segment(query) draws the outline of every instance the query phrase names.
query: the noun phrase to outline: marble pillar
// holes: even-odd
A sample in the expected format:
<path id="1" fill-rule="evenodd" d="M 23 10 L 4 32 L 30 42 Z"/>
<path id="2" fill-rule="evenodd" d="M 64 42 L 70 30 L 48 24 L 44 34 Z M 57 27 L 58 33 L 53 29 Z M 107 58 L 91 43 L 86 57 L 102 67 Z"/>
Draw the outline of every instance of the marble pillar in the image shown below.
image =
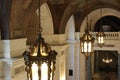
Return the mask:
<path id="1" fill-rule="evenodd" d="M 92 70 L 91 60 L 91 56 L 89 56 L 86 60 L 86 71 L 87 69 L 86 74 L 87 80 L 92 80 L 92 72 L 91 68 Z"/>
<path id="2" fill-rule="evenodd" d="M 20 80 L 24 79 L 25 80 L 26 76 L 25 74 L 26 74 L 25 70 L 24 69 L 24 59 L 22 57 L 23 52 L 25 51 L 27 46 L 26 45 L 26 41 L 27 39 L 25 38 L 23 38 L 21 39 L 4 40 L 0 40 L 0 45 L 1 43 L 0 47 L 0 51 L 2 55 L 0 59 L 2 60 L 2 71 L 1 69 L 2 75 L 1 80 L 18 80 L 16 79 Z"/>
<path id="3" fill-rule="evenodd" d="M 75 54 L 74 56 L 75 49 L 75 45 L 74 45 L 76 41 L 74 40 L 75 41 L 71 40 L 71 42 L 69 39 L 68 44 L 69 44 L 67 56 L 67 80 L 75 80 L 75 75 L 76 77 L 75 72 L 75 56 L 74 58 Z"/>
<path id="4" fill-rule="evenodd" d="M 75 29 L 74 16 L 72 15 L 68 21 L 66 26 L 67 26 L 66 32 L 67 30 L 66 34 L 67 32 L 67 42 L 69 46 L 68 48 L 67 57 L 67 80 L 75 80 L 75 42 L 76 44 L 75 35 Z"/>
<path id="5" fill-rule="evenodd" d="M 80 54 L 80 79 L 78 80 L 86 80 L 86 60 L 85 56 L 81 53 Z"/>
<path id="6" fill-rule="evenodd" d="M 76 74 L 75 80 L 80 80 L 80 39 L 79 41 L 80 36 L 79 32 L 76 32 L 75 36 L 76 34 L 75 41 L 76 39 L 75 50 L 75 76 Z"/>

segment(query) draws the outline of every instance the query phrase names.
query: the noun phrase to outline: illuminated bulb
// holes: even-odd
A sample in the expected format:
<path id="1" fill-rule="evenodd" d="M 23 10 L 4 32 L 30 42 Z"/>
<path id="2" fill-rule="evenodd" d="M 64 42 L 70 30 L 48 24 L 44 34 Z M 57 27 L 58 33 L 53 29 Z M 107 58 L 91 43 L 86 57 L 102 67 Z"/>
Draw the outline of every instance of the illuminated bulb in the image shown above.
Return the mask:
<path id="1" fill-rule="evenodd" d="M 34 47 L 34 51 L 32 55 L 33 56 L 37 56 L 37 47 Z"/>
<path id="2" fill-rule="evenodd" d="M 46 48 L 44 47 L 42 47 L 41 51 L 41 55 L 44 56 L 48 56 L 48 54 L 46 54 Z"/>
<path id="3" fill-rule="evenodd" d="M 107 59 L 103 59 L 103 62 L 108 63 L 112 62 L 112 59 L 105 58 Z"/>
<path id="4" fill-rule="evenodd" d="M 32 66 L 32 80 L 38 80 L 38 68 L 37 64 L 33 63 Z"/>
<path id="5" fill-rule="evenodd" d="M 41 66 L 41 80 L 48 80 L 48 66 L 46 62 L 44 62 Z"/>
<path id="6" fill-rule="evenodd" d="M 87 52 L 87 42 L 85 42 L 84 45 L 84 52 Z"/>

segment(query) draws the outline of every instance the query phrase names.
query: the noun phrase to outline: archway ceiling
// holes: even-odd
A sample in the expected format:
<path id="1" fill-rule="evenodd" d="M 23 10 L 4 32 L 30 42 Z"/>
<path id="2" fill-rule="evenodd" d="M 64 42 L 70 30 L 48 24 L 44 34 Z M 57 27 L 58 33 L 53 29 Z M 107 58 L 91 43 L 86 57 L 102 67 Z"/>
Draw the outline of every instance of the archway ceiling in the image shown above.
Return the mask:
<path id="1" fill-rule="evenodd" d="M 118 0 L 108 0 L 110 1 L 104 0 L 90 0 L 90 1 L 88 0 L 88 11 L 85 10 L 86 4 L 85 0 L 41 0 L 41 4 L 45 3 L 46 2 L 47 2 L 51 12 L 53 19 L 54 30 L 54 34 L 63 34 L 65 33 L 65 29 L 67 21 L 68 21 L 71 16 L 71 15 L 75 15 L 75 31 L 78 32 L 80 31 L 80 26 L 82 21 L 86 15 L 92 11 L 101 7 L 105 7 L 112 8 L 118 10 L 120 10 L 120 5 L 119 7 L 120 1 Z M 18 29 L 14 27 L 19 26 L 21 27 L 19 27 L 21 31 L 26 29 L 26 26 L 30 26 L 28 25 L 31 24 L 33 26 L 37 26 L 33 24 L 36 24 L 37 20 L 36 16 L 32 17 L 31 15 L 34 15 L 33 11 L 34 13 L 38 7 L 38 0 L 13 0 L 12 2 L 12 6 L 8 6 L 10 7 L 14 7 L 10 9 L 12 10 L 11 11 L 10 14 L 7 14 L 12 16 L 10 17 L 16 17 L 11 20 L 10 21 L 10 28 L 9 28 L 11 32 L 10 33 L 10 37 L 11 39 L 14 38 L 14 30 Z M 19 16 L 16 12 L 18 8 L 19 9 L 20 14 Z M 22 5 L 15 5 L 17 4 L 21 4 L 19 3 L 24 4 L 26 4 L 26 6 Z M 25 36 L 28 34 L 23 34 L 21 35 Z M 31 21 L 33 23 L 30 23 Z M 11 22 L 12 21 L 14 22 Z M 20 24 L 22 25 L 19 25 Z"/>
<path id="2" fill-rule="evenodd" d="M 119 5 L 120 1 L 116 0 L 108 0 L 110 1 L 104 0 L 92 0 L 88 1 L 88 10 L 86 10 L 86 4 L 85 0 L 71 0 L 73 1 L 68 0 L 64 0 L 64 3 L 56 3 L 55 5 L 55 2 L 50 2 L 51 5 L 49 6 L 53 6 L 51 8 L 53 9 L 50 9 L 54 11 L 52 12 L 53 16 L 53 20 L 56 21 L 54 25 L 55 27 L 56 25 L 54 32 L 56 34 L 65 33 L 65 28 L 66 24 L 72 14 L 73 15 L 75 16 L 75 31 L 78 32 L 80 31 L 80 27 L 81 23 L 85 16 L 94 10 L 101 8 L 110 8 L 118 10 L 120 10 L 120 6 Z M 62 12 L 60 13 L 58 13 L 58 12 L 59 9 L 59 12 Z M 57 15 L 57 19 L 56 17 Z"/>

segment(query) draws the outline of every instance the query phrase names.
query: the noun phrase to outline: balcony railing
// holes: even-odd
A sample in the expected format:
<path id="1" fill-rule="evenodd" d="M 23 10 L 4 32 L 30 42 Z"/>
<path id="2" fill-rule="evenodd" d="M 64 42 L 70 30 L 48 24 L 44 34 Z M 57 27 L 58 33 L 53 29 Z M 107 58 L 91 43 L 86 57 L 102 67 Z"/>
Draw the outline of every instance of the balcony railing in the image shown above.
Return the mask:
<path id="1" fill-rule="evenodd" d="M 108 40 L 119 40 L 120 38 L 120 32 L 104 32 L 105 34 L 105 38 Z M 96 36 L 97 32 L 90 32 L 95 39 L 96 39 Z M 80 35 L 83 34 L 82 32 Z"/>

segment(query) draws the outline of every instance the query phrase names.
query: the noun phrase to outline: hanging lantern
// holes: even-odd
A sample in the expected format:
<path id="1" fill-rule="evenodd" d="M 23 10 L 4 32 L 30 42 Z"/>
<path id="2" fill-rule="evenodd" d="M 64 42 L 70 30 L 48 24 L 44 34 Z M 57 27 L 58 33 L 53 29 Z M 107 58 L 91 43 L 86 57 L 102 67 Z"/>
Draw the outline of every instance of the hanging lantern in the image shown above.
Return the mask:
<path id="1" fill-rule="evenodd" d="M 104 32 L 100 31 L 102 32 L 98 32 L 98 34 L 96 34 L 97 42 L 97 43 L 101 48 L 104 44 L 105 40 L 105 36 Z"/>
<path id="2" fill-rule="evenodd" d="M 98 46 L 100 46 L 100 48 L 104 45 L 105 41 L 105 35 L 102 28 L 102 18 L 101 19 L 100 22 L 100 31 L 96 34 L 97 42 Z M 99 16 L 102 17 L 102 9 L 102 7 L 100 10 L 100 14 L 101 16 Z"/>
<path id="3" fill-rule="evenodd" d="M 94 43 L 94 39 L 91 34 L 87 31 L 80 39 L 80 41 L 81 53 L 85 55 L 86 57 L 90 56 L 93 52 Z"/>
<path id="4" fill-rule="evenodd" d="M 43 38 L 42 38 L 40 34 L 37 40 L 36 40 L 34 44 L 30 47 L 30 51 L 25 51 L 23 55 L 24 57 L 26 67 L 25 70 L 27 73 L 27 80 L 53 80 L 54 73 L 55 69 L 55 65 L 56 61 L 55 63 L 57 52 L 53 50 L 51 50 L 51 47 L 47 44 L 49 43 L 45 43 Z"/>
<path id="5" fill-rule="evenodd" d="M 53 80 L 55 68 L 56 58 L 57 52 L 54 50 L 52 50 L 48 43 L 45 43 L 44 38 L 43 39 L 41 35 L 42 29 L 40 22 L 41 18 L 40 20 L 40 0 L 39 1 L 39 17 L 38 15 L 39 19 L 39 31 L 38 29 L 39 33 L 38 38 L 37 38 L 32 46 L 31 46 L 29 51 L 25 51 L 23 54 L 25 62 L 26 68 L 25 66 L 25 70 L 27 73 L 27 80 Z"/>
<path id="6" fill-rule="evenodd" d="M 89 32 L 88 30 L 90 26 L 91 29 L 91 23 L 89 26 L 88 21 L 88 16 L 87 14 L 86 21 L 86 26 L 87 30 L 86 30 L 84 35 L 81 37 L 80 38 L 80 43 L 81 53 L 85 55 L 86 57 L 90 56 L 93 52 L 94 44 L 94 40 L 95 40 Z M 88 10 L 88 0 L 86 0 L 86 11 L 89 11 Z M 89 12 L 87 12 L 87 13 L 88 13 Z"/>

